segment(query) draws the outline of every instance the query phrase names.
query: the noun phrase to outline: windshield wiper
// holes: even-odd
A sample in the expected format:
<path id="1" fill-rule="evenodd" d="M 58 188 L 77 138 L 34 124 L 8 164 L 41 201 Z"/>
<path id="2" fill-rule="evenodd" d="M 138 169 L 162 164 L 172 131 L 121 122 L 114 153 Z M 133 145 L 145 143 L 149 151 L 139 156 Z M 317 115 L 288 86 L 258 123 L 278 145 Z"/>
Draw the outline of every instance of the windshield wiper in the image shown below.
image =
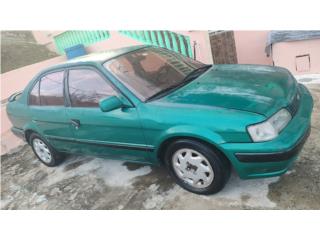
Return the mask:
<path id="1" fill-rule="evenodd" d="M 198 68 L 192 71 L 185 77 L 183 82 L 187 82 L 187 83 L 191 81 L 192 80 L 193 80 L 198 77 L 205 72 L 210 68 L 211 68 L 212 65 L 205 65 L 205 66 Z"/>
<path id="2" fill-rule="evenodd" d="M 147 102 L 151 100 L 155 100 L 153 99 L 158 98 L 164 95 L 169 92 L 170 92 L 178 87 L 181 84 L 176 84 L 178 85 L 174 85 L 169 87 L 162 90 L 161 90 L 150 97 L 146 99 L 146 103 Z"/>
<path id="3" fill-rule="evenodd" d="M 171 86 L 160 91 L 150 97 L 146 99 L 146 102 L 159 98 L 166 94 L 167 94 L 172 91 L 185 85 L 199 76 L 211 67 L 213 65 L 205 65 L 205 66 L 198 68 L 190 72 L 183 80 L 183 81 L 178 84 Z"/>

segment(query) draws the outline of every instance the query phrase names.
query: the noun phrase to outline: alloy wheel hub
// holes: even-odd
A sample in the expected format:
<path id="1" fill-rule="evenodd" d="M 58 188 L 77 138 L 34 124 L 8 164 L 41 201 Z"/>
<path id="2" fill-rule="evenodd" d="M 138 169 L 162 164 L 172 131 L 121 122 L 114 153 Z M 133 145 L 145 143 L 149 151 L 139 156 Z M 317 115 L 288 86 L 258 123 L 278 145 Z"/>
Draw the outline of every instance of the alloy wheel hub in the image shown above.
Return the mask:
<path id="1" fill-rule="evenodd" d="M 212 168 L 209 162 L 206 157 L 205 157 L 200 153 L 192 149 L 184 148 L 177 151 L 173 156 L 172 161 L 174 170 L 177 176 L 192 187 L 200 188 L 204 188 L 210 185 L 214 178 L 214 173 Z"/>
<path id="2" fill-rule="evenodd" d="M 50 163 L 52 158 L 51 153 L 47 145 L 41 140 L 37 138 L 36 137 L 33 141 L 33 146 L 38 156 L 42 161 L 46 163 Z"/>

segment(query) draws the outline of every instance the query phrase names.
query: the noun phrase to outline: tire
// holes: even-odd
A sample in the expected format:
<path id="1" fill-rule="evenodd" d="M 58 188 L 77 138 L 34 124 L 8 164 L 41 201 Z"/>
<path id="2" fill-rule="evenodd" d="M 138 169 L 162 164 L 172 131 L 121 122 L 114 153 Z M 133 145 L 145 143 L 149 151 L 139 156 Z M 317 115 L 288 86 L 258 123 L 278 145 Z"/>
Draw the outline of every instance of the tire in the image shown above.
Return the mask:
<path id="1" fill-rule="evenodd" d="M 208 145 L 194 140 L 182 139 L 174 142 L 169 145 L 166 151 L 164 160 L 170 174 L 175 180 L 178 185 L 190 192 L 198 194 L 207 195 L 216 193 L 223 189 L 230 176 L 231 166 L 229 162 L 220 152 L 216 151 Z"/>
<path id="2" fill-rule="evenodd" d="M 29 138 L 29 143 L 31 146 L 34 153 L 40 161 L 44 164 L 49 167 L 52 167 L 57 166 L 62 163 L 65 157 L 62 153 L 57 152 L 47 141 L 38 134 L 36 133 L 32 133 Z"/>

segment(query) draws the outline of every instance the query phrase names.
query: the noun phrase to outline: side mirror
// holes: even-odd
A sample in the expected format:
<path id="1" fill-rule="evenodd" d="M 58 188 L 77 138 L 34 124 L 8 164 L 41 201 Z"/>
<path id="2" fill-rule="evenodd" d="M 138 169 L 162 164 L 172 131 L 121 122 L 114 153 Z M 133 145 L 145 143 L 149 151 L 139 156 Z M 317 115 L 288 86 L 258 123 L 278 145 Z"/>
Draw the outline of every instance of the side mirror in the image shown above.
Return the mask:
<path id="1" fill-rule="evenodd" d="M 116 96 L 110 96 L 100 100 L 99 105 L 100 108 L 102 112 L 108 112 L 125 106 L 121 100 Z"/>

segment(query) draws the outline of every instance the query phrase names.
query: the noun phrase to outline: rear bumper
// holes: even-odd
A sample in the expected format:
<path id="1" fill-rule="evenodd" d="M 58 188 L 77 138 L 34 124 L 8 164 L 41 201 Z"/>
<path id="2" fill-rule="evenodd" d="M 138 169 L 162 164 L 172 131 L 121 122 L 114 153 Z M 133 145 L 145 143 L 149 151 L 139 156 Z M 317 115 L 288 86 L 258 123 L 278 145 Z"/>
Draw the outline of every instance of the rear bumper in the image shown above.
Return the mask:
<path id="1" fill-rule="evenodd" d="M 307 89 L 303 86 L 299 84 L 299 89 L 301 96 L 299 109 L 297 111 L 295 115 L 290 122 L 277 138 L 271 141 L 256 143 L 227 143 L 220 145 L 222 150 L 232 163 L 241 178 L 245 179 L 277 176 L 286 172 L 291 166 L 293 162 L 297 159 L 298 155 L 307 139 L 310 133 L 310 124 L 313 102 L 311 95 Z"/>
<path id="2" fill-rule="evenodd" d="M 25 141 L 26 140 L 24 131 L 22 130 L 24 129 L 15 128 L 17 127 L 12 127 L 11 130 L 15 136 L 19 137 L 20 138 Z"/>

